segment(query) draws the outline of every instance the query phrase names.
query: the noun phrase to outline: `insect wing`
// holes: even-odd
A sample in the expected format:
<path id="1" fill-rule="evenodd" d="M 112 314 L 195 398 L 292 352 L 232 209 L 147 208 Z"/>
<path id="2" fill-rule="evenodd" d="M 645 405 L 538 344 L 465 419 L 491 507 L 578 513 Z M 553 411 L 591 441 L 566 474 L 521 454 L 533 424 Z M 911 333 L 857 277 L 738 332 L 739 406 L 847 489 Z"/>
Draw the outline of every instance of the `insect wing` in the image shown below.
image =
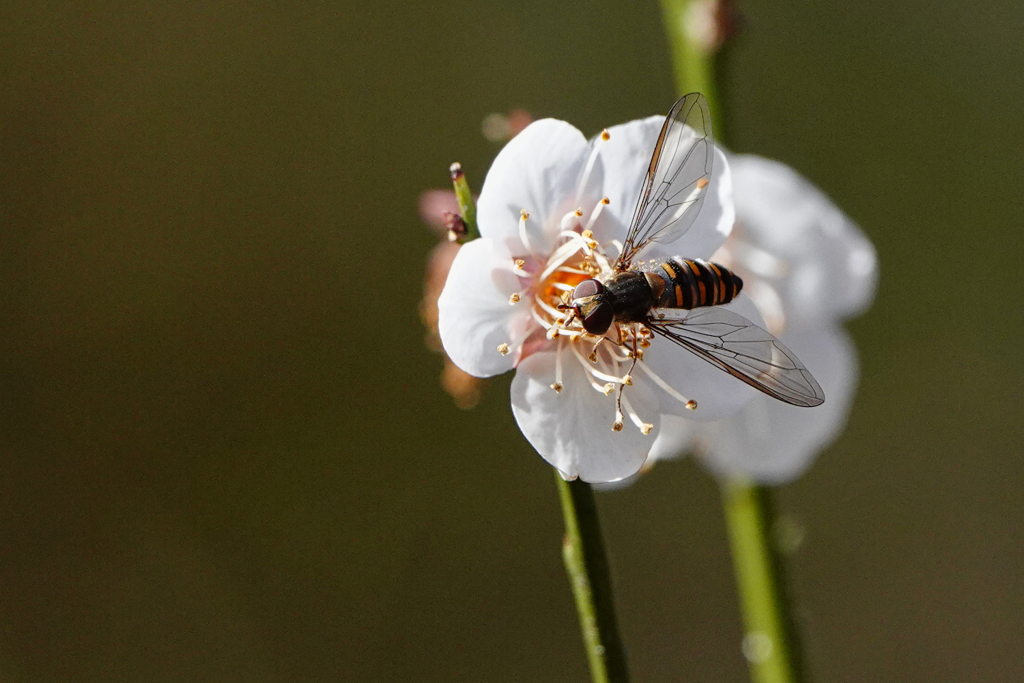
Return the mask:
<path id="1" fill-rule="evenodd" d="M 617 269 L 624 270 L 638 253 L 651 242 L 668 243 L 674 241 L 686 233 L 695 220 L 703 203 L 704 189 L 710 181 L 713 169 L 714 149 L 709 108 L 703 96 L 698 93 L 690 93 L 676 102 L 667 116 L 655 147 L 645 180 L 621 254 L 616 264 Z"/>
<path id="2" fill-rule="evenodd" d="M 776 338 L 744 317 L 727 309 L 718 306 L 686 311 L 675 309 L 657 309 L 646 325 L 656 333 L 676 343 L 742 381 L 775 398 L 796 406 L 809 407 L 820 405 L 824 400 L 824 394 L 819 384 L 799 359 Z"/>

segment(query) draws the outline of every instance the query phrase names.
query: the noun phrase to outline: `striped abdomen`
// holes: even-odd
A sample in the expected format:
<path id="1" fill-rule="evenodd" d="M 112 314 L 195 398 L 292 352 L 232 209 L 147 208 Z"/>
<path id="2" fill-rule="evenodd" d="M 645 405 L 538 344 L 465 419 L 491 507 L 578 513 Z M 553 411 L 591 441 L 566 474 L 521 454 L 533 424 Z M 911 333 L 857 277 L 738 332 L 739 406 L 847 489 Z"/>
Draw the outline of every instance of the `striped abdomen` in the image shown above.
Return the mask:
<path id="1" fill-rule="evenodd" d="M 725 267 L 709 261 L 672 258 L 652 269 L 651 272 L 662 277 L 666 285 L 657 300 L 656 306 L 688 309 L 725 304 L 733 300 L 740 292 L 743 284 L 741 278 Z"/>

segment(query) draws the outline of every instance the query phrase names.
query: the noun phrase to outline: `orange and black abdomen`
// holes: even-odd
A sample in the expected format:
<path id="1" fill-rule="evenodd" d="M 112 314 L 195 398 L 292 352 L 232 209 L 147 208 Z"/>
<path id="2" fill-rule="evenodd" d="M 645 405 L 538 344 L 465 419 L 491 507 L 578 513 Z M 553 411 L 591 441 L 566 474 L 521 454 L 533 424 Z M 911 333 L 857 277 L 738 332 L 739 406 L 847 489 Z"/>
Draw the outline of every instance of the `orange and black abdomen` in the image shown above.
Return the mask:
<path id="1" fill-rule="evenodd" d="M 656 305 L 660 307 L 691 309 L 699 307 L 719 305 L 729 303 L 738 295 L 742 288 L 742 279 L 724 266 L 709 261 L 672 258 L 658 266 L 652 271 L 666 280 L 666 287 L 658 298 Z"/>

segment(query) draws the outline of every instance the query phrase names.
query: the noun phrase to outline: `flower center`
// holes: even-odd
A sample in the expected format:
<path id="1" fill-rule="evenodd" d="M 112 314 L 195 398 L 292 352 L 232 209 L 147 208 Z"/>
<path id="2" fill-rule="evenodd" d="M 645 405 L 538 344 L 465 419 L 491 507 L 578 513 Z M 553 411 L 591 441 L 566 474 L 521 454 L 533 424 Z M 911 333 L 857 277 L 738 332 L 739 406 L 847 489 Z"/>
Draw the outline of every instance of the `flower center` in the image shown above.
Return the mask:
<path id="1" fill-rule="evenodd" d="M 547 339 L 554 343 L 556 356 L 555 380 L 550 387 L 558 393 L 563 389 L 563 359 L 568 356 L 580 363 L 592 388 L 606 396 L 615 395 L 615 417 L 611 427 L 615 431 L 622 431 L 627 416 L 644 434 L 649 434 L 654 426 L 642 419 L 624 394 L 624 388 L 633 384 L 632 371 L 643 356 L 643 349 L 650 346 L 651 333 L 642 323 L 622 323 L 615 321 L 603 335 L 595 335 L 586 331 L 571 305 L 571 295 L 576 286 L 588 279 L 605 279 L 613 273 L 612 263 L 601 244 L 596 241 L 590 229 L 601 210 L 609 201 L 605 199 L 598 204 L 586 225 L 582 225 L 583 211 L 577 210 L 564 216 L 558 241 L 537 276 L 532 287 L 532 318 L 543 330 Z M 621 251 L 621 244 L 612 241 L 611 245 Z"/>

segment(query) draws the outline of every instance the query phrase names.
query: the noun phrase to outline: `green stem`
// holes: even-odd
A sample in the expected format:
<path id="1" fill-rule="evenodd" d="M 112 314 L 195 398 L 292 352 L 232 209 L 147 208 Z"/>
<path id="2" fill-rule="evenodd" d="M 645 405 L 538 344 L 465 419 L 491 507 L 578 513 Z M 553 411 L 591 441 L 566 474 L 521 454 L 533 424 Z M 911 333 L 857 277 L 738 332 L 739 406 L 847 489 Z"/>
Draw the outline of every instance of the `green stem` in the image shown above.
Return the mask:
<path id="1" fill-rule="evenodd" d="M 714 138 L 719 141 L 724 140 L 722 120 L 722 112 L 714 77 L 714 64 L 718 51 L 710 48 L 690 29 L 688 23 L 701 6 L 707 4 L 707 0 L 661 0 L 663 18 L 668 35 L 678 93 L 682 95 L 691 92 L 699 92 L 703 94 L 708 103 L 714 122 Z"/>
<path id="2" fill-rule="evenodd" d="M 805 680 L 803 667 L 782 572 L 782 563 L 770 539 L 773 521 L 768 489 L 747 482 L 734 480 L 723 485 L 723 502 L 728 526 L 745 629 L 743 647 L 754 683 L 800 683 Z M 720 54 L 719 46 L 690 28 L 693 18 L 704 20 L 696 22 L 707 31 L 709 16 L 700 17 L 700 12 L 716 11 L 714 19 L 722 21 L 728 8 L 721 4 L 709 5 L 709 0 L 661 0 L 664 19 L 671 47 L 678 91 L 682 94 L 696 90 L 704 94 L 713 115 L 715 140 L 720 143 L 725 139 L 722 122 L 724 113 L 715 84 L 715 66 Z M 727 32 L 728 27 L 711 26 L 711 30 Z"/>
<path id="3" fill-rule="evenodd" d="M 798 683 L 804 680 L 802 663 L 786 593 L 781 560 L 775 546 L 771 541 L 775 518 L 767 488 L 736 480 L 723 484 L 722 492 L 745 628 L 743 651 L 748 661 L 752 679 L 756 683 Z"/>
<path id="4" fill-rule="evenodd" d="M 563 558 L 570 581 L 576 604 L 593 683 L 624 683 L 629 680 L 623 647 L 616 620 L 609 567 L 604 548 L 593 491 L 589 484 L 578 480 L 566 483 L 556 470 L 555 474 L 565 521 L 566 534 L 563 543 Z"/>

